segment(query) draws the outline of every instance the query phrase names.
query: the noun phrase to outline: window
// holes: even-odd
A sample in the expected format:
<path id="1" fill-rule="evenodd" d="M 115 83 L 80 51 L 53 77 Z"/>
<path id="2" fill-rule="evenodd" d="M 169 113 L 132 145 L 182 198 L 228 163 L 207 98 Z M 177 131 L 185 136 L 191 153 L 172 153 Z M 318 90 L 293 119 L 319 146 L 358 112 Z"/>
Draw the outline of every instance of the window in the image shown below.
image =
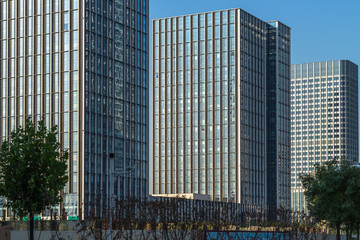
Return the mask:
<path id="1" fill-rule="evenodd" d="M 72 110 L 77 111 L 78 109 L 78 92 L 73 92 L 72 95 L 73 93 L 72 100 Z"/>
<path id="2" fill-rule="evenodd" d="M 0 18 L 3 20 L 7 19 L 7 3 L 8 2 L 5 1 L 1 2 L 1 11 Z"/>
<path id="3" fill-rule="evenodd" d="M 63 96 L 63 100 L 64 104 L 63 108 L 64 106 L 64 111 L 69 111 L 69 95 L 68 93 L 64 93 Z"/>
<path id="4" fill-rule="evenodd" d="M 72 54 L 72 69 L 70 70 L 78 70 L 78 51 L 74 51 L 70 54 Z"/>
<path id="5" fill-rule="evenodd" d="M 70 9 L 70 0 L 66 0 L 62 1 L 64 2 L 64 10 L 66 11 Z"/>
<path id="6" fill-rule="evenodd" d="M 63 16 L 64 21 L 63 30 L 65 31 L 69 31 L 69 13 L 67 12 L 65 12 Z"/>

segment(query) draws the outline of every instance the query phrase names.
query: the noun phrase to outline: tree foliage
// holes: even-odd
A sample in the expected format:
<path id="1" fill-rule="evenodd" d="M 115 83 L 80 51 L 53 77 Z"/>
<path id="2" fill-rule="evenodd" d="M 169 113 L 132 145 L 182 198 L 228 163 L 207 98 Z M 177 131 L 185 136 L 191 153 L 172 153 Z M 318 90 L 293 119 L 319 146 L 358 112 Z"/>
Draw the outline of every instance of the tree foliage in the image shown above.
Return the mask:
<path id="1" fill-rule="evenodd" d="M 336 228 L 338 237 L 340 237 L 340 228 L 344 225 L 348 234 L 354 228 L 358 230 L 358 228 L 360 221 L 360 168 L 356 166 L 352 166 L 347 160 L 339 160 L 334 159 L 322 165 L 316 164 L 314 174 L 309 174 L 301 176 L 302 181 L 305 191 L 305 195 L 310 213 L 311 215 L 319 221 L 324 221 L 332 227 Z"/>
<path id="2" fill-rule="evenodd" d="M 0 195 L 6 197 L 8 205 L 16 215 L 22 217 L 27 215 L 28 213 L 35 214 L 39 213 L 47 207 L 55 205 L 62 201 L 62 197 L 59 193 L 64 187 L 68 179 L 66 175 L 68 154 L 67 150 L 63 152 L 57 139 L 57 127 L 55 126 L 48 130 L 43 121 L 39 121 L 37 130 L 29 118 L 26 121 L 25 128 L 21 127 L 11 133 L 11 140 L 2 142 L 1 146 L 0 161 L 1 172 L 0 173 Z"/>

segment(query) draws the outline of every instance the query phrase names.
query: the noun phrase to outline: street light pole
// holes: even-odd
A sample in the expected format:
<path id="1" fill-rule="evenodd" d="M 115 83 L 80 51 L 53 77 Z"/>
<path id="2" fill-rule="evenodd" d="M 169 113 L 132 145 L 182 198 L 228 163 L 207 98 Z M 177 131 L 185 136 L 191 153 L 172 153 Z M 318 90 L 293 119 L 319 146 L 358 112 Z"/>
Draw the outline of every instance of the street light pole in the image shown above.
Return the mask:
<path id="1" fill-rule="evenodd" d="M 112 211 L 113 213 L 112 204 L 113 186 L 114 185 L 113 181 L 113 177 L 112 168 L 114 164 L 114 153 L 110 153 L 109 156 L 110 161 L 109 162 L 109 172 L 110 182 L 109 193 L 110 201 L 109 205 L 110 209 L 109 214 L 110 214 L 109 219 L 109 240 L 112 240 Z"/>
<path id="2" fill-rule="evenodd" d="M 130 171 L 135 170 L 134 167 L 127 167 L 124 171 L 120 172 L 116 171 L 115 170 L 114 153 L 109 153 L 109 175 L 110 180 L 109 193 L 109 197 L 110 201 L 109 205 L 110 209 L 109 214 L 110 212 L 109 221 L 109 240 L 112 240 L 112 222 L 113 204 L 112 206 L 113 195 L 114 189 L 113 191 L 113 186 L 115 182 L 113 179 L 113 175 L 122 176 L 120 175 L 126 176 Z M 114 167 L 114 172 L 112 171 L 113 169 Z M 115 181 L 117 179 L 116 177 Z M 129 181 L 128 184 L 129 186 Z"/>

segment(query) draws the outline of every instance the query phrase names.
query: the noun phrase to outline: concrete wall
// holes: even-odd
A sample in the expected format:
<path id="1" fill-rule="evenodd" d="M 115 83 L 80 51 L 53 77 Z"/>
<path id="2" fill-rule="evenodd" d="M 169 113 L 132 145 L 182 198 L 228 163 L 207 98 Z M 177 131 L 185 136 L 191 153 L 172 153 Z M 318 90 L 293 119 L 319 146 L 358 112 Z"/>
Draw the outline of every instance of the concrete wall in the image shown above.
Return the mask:
<path id="1" fill-rule="evenodd" d="M 162 231 L 121 231 L 112 231 L 112 239 L 127 239 L 140 240 L 145 239 L 149 240 L 154 239 L 171 239 L 176 240 L 199 239 L 196 232 L 191 232 L 183 233 L 179 231 L 169 231 L 166 237 Z M 71 239 L 80 240 L 95 240 L 94 236 L 91 232 L 87 232 L 77 233 L 77 231 L 61 231 L 57 232 L 53 231 L 35 231 L 34 235 L 34 239 L 45 240 L 53 239 L 55 240 L 60 239 L 73 240 Z M 17 240 L 23 239 L 25 240 L 29 238 L 29 235 L 27 231 L 11 231 L 11 240 Z M 109 231 L 102 231 L 102 236 L 96 239 L 109 239 Z M 5 240 L 10 240 L 10 239 Z"/>
<path id="2" fill-rule="evenodd" d="M 76 231 L 63 231 L 59 232 L 56 236 L 56 232 L 48 231 L 35 231 L 34 234 L 34 239 L 44 240 L 57 239 L 62 239 L 60 238 L 69 239 L 80 239 L 82 238 L 78 238 L 78 235 Z M 29 238 L 29 234 L 28 231 L 12 231 L 11 234 L 11 240 L 18 240 L 23 239 L 25 240 Z M 39 237 L 40 234 L 40 239 Z"/>
<path id="3" fill-rule="evenodd" d="M 9 226 L 2 226 L 4 227 L 0 227 L 0 240 L 11 240 L 11 232 L 12 228 Z"/>
<path id="4" fill-rule="evenodd" d="M 148 240 L 155 239 L 170 239 L 174 240 L 201 239 L 201 236 L 197 235 L 196 231 L 191 232 L 183 233 L 179 231 L 168 231 L 166 235 L 161 231 L 122 231 L 124 232 L 117 231 L 113 231 L 112 236 L 113 239 L 127 239 L 140 240 L 144 239 Z M 35 231 L 34 235 L 34 239 L 45 240 L 53 239 L 55 240 L 60 239 L 73 240 L 71 239 L 80 240 L 95 240 L 94 236 L 89 232 L 77 233 L 77 231 L 61 231 L 57 232 L 53 231 Z M 25 240 L 29 238 L 28 231 L 11 231 L 11 238 L 1 238 L 4 236 L 0 235 L 0 240 L 18 240 L 23 239 Z M 336 240 L 336 235 L 324 235 L 318 234 L 315 236 L 302 236 L 298 235 L 296 238 L 299 240 L 315 239 L 320 240 Z M 109 231 L 102 231 L 102 237 L 96 239 L 109 239 Z M 340 239 L 345 240 L 346 236 L 342 235 Z M 1 234 L 1 228 L 0 231 Z"/>

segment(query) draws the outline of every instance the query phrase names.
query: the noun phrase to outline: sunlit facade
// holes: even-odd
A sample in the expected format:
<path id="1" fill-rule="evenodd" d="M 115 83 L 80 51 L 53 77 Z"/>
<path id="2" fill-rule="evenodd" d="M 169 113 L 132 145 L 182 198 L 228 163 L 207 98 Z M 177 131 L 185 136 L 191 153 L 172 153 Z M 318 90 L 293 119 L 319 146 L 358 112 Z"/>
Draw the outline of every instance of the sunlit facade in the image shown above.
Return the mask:
<path id="1" fill-rule="evenodd" d="M 291 65 L 291 176 L 292 208 L 295 210 L 306 210 L 306 205 L 303 188 L 299 176 L 302 174 L 308 174 L 314 172 L 314 164 L 321 164 L 334 158 L 344 158 L 354 163 L 358 163 L 359 146 L 358 133 L 358 66 L 350 61 L 344 60 L 339 60 Z"/>
<path id="2" fill-rule="evenodd" d="M 3 139 L 7 139 L 11 131 L 24 124 L 25 116 L 32 116 L 34 122 L 44 118 L 47 126 L 59 125 L 59 140 L 64 148 L 69 149 L 70 155 L 68 173 L 69 181 L 65 189 L 64 203 L 60 206 L 70 215 L 88 215 L 89 209 L 94 207 L 99 213 L 103 207 L 109 193 L 109 153 L 115 153 L 115 168 L 125 173 L 115 182 L 115 194 L 120 197 L 129 196 L 146 197 L 148 193 L 148 87 L 148 0 L 129 1 L 117 0 L 0 0 L 0 103 L 1 109 L 0 132 Z M 131 167 L 131 172 L 125 172 Z"/>
<path id="3" fill-rule="evenodd" d="M 267 205 L 268 174 L 279 174 L 277 162 L 273 173 L 267 172 L 266 125 L 267 64 L 271 62 L 288 73 L 281 82 L 290 81 L 290 29 L 277 21 L 268 24 L 240 9 L 227 10 L 154 20 L 153 25 L 153 100 L 154 107 L 153 116 L 153 194 L 171 194 L 192 193 L 209 195 L 211 200 L 224 201 L 232 201 L 250 204 Z M 268 27 L 276 30 L 273 40 L 276 47 L 279 34 L 283 37 L 278 49 L 286 48 L 280 55 L 276 48 L 269 60 L 267 50 L 268 40 L 267 35 Z M 290 191 L 276 190 L 275 195 L 287 193 L 287 203 L 290 203 Z M 282 74 L 275 69 L 271 74 L 275 74 L 274 81 L 280 81 L 278 77 Z M 277 63 L 277 58 L 287 62 L 284 68 Z M 290 88 L 284 82 L 281 88 Z M 285 101 L 286 97 L 275 102 Z M 277 181 L 279 177 L 270 180 Z"/>

